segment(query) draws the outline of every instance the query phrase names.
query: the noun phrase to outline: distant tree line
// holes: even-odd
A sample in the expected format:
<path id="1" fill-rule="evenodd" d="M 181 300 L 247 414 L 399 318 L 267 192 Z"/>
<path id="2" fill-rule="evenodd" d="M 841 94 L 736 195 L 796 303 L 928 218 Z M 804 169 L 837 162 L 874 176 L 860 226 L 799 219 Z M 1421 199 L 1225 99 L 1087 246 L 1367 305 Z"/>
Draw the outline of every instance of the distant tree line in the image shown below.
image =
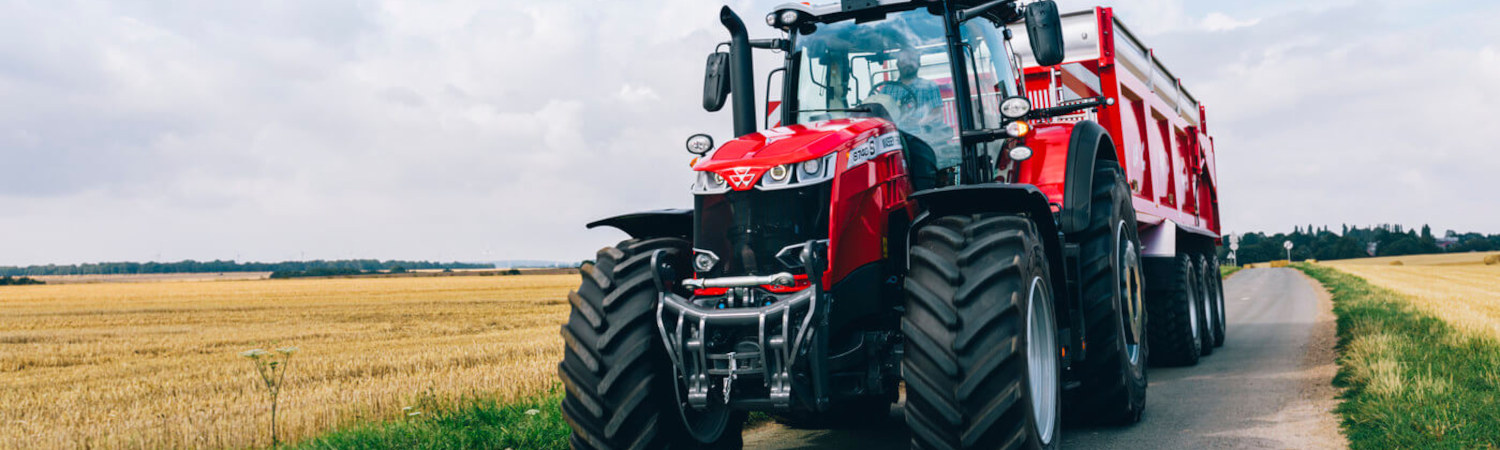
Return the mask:
<path id="1" fill-rule="evenodd" d="M 27 277 L 21 277 L 17 278 L 10 276 L 0 277 L 0 286 L 15 285 L 38 285 L 45 284 L 43 281 L 37 280 Z"/>
<path id="2" fill-rule="evenodd" d="M 154 274 L 167 273 L 265 272 L 304 272 L 312 270 L 350 270 L 358 272 L 388 271 L 399 267 L 404 270 L 431 269 L 492 269 L 495 265 L 486 263 L 474 263 L 386 260 L 361 259 L 357 260 L 330 260 L 292 261 L 272 263 L 225 261 L 221 260 L 207 261 L 186 260 L 177 262 L 117 262 L 63 265 L 37 265 L 24 267 L 0 266 L 0 276 L 86 275 Z"/>
<path id="3" fill-rule="evenodd" d="M 1310 225 L 1305 229 L 1299 226 L 1290 234 L 1247 233 L 1240 236 L 1239 250 L 1235 253 L 1240 264 L 1258 263 L 1287 258 L 1283 243 L 1290 240 L 1294 246 L 1291 252 L 1292 259 L 1297 261 L 1309 259 L 1327 260 L 1420 254 L 1477 252 L 1500 250 L 1500 234 L 1460 233 L 1450 230 L 1439 236 L 1434 234 L 1426 224 L 1419 229 L 1405 229 L 1400 225 L 1380 225 L 1369 228 L 1342 226 L 1338 233 L 1326 226 L 1319 228 Z M 1227 235 L 1224 244 L 1219 250 L 1220 259 L 1226 259 L 1230 250 Z"/>

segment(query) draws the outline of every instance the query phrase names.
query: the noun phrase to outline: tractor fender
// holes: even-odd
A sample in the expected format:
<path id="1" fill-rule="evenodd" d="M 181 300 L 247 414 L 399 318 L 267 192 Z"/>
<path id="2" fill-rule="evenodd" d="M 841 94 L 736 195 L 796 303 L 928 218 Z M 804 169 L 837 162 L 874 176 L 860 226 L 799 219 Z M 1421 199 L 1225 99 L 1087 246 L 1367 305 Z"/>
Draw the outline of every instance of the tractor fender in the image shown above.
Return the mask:
<path id="1" fill-rule="evenodd" d="M 1063 205 L 1059 218 L 1062 233 L 1069 234 L 1080 232 L 1088 226 L 1091 212 L 1092 184 L 1097 161 L 1102 160 L 1118 160 L 1112 138 L 1102 126 L 1092 121 L 1081 121 L 1074 126 L 1069 140 Z"/>
<path id="2" fill-rule="evenodd" d="M 663 237 L 673 237 L 692 240 L 693 211 L 689 209 L 662 209 L 657 210 L 632 213 L 606 218 L 587 224 L 586 228 L 609 227 L 619 229 L 635 239 L 645 239 Z"/>
<path id="3" fill-rule="evenodd" d="M 1024 184 L 988 183 L 984 184 L 953 186 L 922 191 L 911 196 L 924 210 L 908 229 L 906 240 L 908 247 L 915 241 L 916 233 L 928 222 L 944 216 L 985 213 L 1027 214 L 1032 219 L 1037 228 L 1047 256 L 1053 292 L 1057 294 L 1057 306 L 1066 308 L 1068 293 L 1061 236 L 1046 195 L 1034 185 Z M 908 248 L 906 266 L 910 268 L 910 252 Z"/>

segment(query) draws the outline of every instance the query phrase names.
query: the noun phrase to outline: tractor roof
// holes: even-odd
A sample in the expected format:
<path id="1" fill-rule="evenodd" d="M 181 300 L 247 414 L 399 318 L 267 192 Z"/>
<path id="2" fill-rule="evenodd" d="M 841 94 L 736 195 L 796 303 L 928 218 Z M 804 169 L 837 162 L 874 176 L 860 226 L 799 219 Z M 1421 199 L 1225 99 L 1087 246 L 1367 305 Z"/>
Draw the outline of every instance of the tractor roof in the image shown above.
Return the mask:
<path id="1" fill-rule="evenodd" d="M 787 10 L 795 10 L 816 17 L 818 22 L 835 22 L 867 15 L 876 15 L 888 12 L 907 10 L 925 6 L 939 5 L 945 2 L 941 0 L 841 0 L 837 2 L 814 3 L 810 2 L 802 2 L 784 3 L 772 9 L 773 13 L 777 13 Z M 985 3 L 985 0 L 948 0 L 950 4 L 956 8 L 963 8 Z"/>

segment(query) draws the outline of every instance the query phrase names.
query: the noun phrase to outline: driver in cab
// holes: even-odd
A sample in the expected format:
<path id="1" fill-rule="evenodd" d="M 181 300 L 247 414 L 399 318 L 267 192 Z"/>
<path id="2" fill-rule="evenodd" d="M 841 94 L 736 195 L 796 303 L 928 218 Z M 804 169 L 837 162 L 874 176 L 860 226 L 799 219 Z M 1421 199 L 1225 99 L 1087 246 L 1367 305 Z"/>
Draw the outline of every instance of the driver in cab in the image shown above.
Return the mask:
<path id="1" fill-rule="evenodd" d="M 914 97 L 915 104 L 913 110 L 918 117 L 924 116 L 932 110 L 941 107 L 942 102 L 940 90 L 936 83 L 918 76 L 921 56 L 920 52 L 912 48 L 905 48 L 897 54 L 897 67 L 899 75 L 898 82 L 902 85 L 910 89 Z"/>

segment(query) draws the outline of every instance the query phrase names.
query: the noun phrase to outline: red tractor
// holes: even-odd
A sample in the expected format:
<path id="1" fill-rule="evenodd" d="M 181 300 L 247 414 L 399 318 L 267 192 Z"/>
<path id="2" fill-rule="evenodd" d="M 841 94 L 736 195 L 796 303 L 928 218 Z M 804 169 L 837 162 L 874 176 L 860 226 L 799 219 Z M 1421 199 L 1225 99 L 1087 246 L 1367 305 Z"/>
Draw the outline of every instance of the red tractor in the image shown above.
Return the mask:
<path id="1" fill-rule="evenodd" d="M 694 209 L 641 212 L 590 223 L 624 230 L 631 238 L 599 252 L 584 268 L 562 335 L 567 346 L 559 371 L 567 391 L 562 405 L 575 448 L 738 448 L 747 411 L 764 411 L 806 424 L 833 425 L 885 419 L 904 388 L 904 418 L 915 448 L 1057 447 L 1063 411 L 1082 420 L 1125 425 L 1139 420 L 1145 405 L 1147 363 L 1190 365 L 1223 341 L 1224 315 L 1214 251 L 1219 230 L 1212 151 L 1202 108 L 1106 8 L 1060 16 L 1052 1 L 847 0 L 829 5 L 786 4 L 765 17 L 782 38 L 751 40 L 740 18 L 726 6 L 719 17 L 732 38 L 708 58 L 703 106 L 716 112 L 732 97 L 735 139 L 716 148 L 704 134 L 688 139 L 695 155 Z M 783 53 L 779 102 L 767 104 L 766 130 L 758 126 L 751 52 L 756 48 Z"/>

